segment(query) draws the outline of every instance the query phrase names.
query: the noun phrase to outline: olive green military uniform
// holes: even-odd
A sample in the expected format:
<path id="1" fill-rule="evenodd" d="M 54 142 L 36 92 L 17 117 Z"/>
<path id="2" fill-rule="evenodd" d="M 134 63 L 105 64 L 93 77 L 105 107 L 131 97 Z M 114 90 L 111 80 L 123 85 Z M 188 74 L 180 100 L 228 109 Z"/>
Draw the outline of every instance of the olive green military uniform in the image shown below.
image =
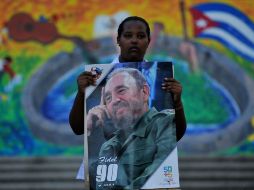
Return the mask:
<path id="1" fill-rule="evenodd" d="M 103 144 L 100 151 L 100 157 L 117 156 L 118 165 L 118 169 L 117 178 L 115 182 L 115 189 L 140 189 L 150 177 L 176 146 L 176 133 L 174 119 L 174 114 L 166 111 L 158 112 L 154 107 L 145 113 L 136 125 L 132 126 L 126 130 L 117 130 L 114 134 L 114 136 Z"/>

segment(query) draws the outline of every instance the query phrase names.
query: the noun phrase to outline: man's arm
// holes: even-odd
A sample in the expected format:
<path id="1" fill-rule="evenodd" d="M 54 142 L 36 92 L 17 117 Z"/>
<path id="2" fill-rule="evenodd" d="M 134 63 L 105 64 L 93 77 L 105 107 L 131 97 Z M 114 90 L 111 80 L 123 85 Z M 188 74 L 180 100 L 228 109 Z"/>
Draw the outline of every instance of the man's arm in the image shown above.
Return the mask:
<path id="1" fill-rule="evenodd" d="M 84 133 L 84 92 L 87 86 L 94 85 L 96 84 L 96 78 L 91 72 L 85 71 L 79 75 L 77 79 L 78 91 L 76 96 L 71 110 L 69 116 L 69 123 L 72 129 L 75 134 L 80 135 Z"/>
<path id="2" fill-rule="evenodd" d="M 82 135 L 84 132 L 84 93 L 78 91 L 78 93 L 76 95 L 71 111 L 69 115 L 69 123 L 73 131 L 76 135 Z"/>
<path id="3" fill-rule="evenodd" d="M 163 83 L 162 84 L 162 89 L 173 94 L 174 107 L 175 111 L 175 115 L 176 131 L 177 141 L 179 141 L 183 136 L 186 130 L 186 120 L 183 105 L 181 100 L 182 86 L 179 81 L 178 81 L 173 78 L 165 78 Z"/>
<path id="4" fill-rule="evenodd" d="M 186 120 L 183 106 L 181 100 L 179 103 L 175 105 L 175 117 L 176 129 L 176 133 L 177 141 L 178 141 L 184 136 L 186 129 Z"/>

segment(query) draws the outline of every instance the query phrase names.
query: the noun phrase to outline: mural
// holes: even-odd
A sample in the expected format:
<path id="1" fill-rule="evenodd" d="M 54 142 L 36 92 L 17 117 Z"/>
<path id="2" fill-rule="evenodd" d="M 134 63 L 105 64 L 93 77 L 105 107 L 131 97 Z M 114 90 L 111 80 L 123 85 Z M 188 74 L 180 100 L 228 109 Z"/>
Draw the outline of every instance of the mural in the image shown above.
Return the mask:
<path id="1" fill-rule="evenodd" d="M 152 32 L 152 40 L 146 58 L 151 61 L 172 61 L 175 69 L 175 76 L 183 85 L 183 99 L 188 125 L 186 134 L 179 144 L 178 148 L 180 155 L 191 154 L 228 155 L 252 155 L 254 151 L 254 44 L 254 17 L 252 0 L 239 1 L 229 0 L 222 0 L 218 3 L 206 0 L 160 0 L 156 1 L 148 0 L 115 1 L 107 0 L 102 3 L 96 0 L 72 0 L 63 2 L 58 0 L 14 1 L 3 0 L 0 5 L 0 10 L 5 13 L 0 19 L 0 155 L 4 156 L 55 155 L 83 155 L 83 137 L 74 135 L 68 124 L 68 116 L 76 91 L 76 78 L 84 69 L 84 64 L 101 64 L 110 63 L 117 55 L 119 50 L 115 42 L 117 28 L 122 19 L 131 15 L 137 15 L 145 18 L 150 25 Z"/>

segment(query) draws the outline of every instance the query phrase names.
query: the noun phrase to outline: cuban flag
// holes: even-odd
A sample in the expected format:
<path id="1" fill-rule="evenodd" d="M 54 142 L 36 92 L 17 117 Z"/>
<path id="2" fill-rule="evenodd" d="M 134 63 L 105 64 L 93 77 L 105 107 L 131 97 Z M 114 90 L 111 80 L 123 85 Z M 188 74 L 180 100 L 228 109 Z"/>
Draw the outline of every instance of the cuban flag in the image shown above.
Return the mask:
<path id="1" fill-rule="evenodd" d="M 216 40 L 224 45 L 232 51 L 245 59 L 249 61 L 254 62 L 254 25 L 253 21 L 249 18 L 241 11 L 233 7 L 226 4 L 220 3 L 202 3 L 204 4 L 199 4 L 190 8 L 191 13 L 193 17 L 194 23 L 194 33 L 195 37 L 202 38 L 208 38 Z"/>

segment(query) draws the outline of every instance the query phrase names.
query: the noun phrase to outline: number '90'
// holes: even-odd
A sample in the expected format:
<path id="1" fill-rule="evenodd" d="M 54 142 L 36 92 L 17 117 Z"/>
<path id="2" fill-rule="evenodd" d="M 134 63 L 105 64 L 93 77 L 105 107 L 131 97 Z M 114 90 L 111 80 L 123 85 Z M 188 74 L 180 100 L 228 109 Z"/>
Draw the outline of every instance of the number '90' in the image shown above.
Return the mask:
<path id="1" fill-rule="evenodd" d="M 97 170 L 96 181 L 99 182 L 104 182 L 105 180 L 110 181 L 111 181 L 111 182 L 116 180 L 117 176 L 118 169 L 118 165 L 116 164 L 109 164 L 111 165 L 106 166 L 108 165 L 99 165 L 97 166 Z"/>

